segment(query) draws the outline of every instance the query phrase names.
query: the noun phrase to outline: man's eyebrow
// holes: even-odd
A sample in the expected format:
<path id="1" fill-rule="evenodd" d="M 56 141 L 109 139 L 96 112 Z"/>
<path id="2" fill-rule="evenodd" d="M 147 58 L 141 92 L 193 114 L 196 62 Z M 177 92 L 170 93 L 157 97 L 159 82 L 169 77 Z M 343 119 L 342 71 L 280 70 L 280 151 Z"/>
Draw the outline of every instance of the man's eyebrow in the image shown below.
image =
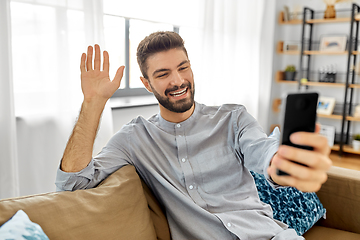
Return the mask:
<path id="1" fill-rule="evenodd" d="M 161 72 L 170 71 L 170 69 L 162 68 L 163 69 L 158 69 L 154 71 L 152 75 L 154 76 L 158 73 Z M 190 62 L 189 60 L 185 60 L 181 62 L 177 67 L 179 67 L 185 64 Z"/>
<path id="2" fill-rule="evenodd" d="M 185 60 L 181 62 L 177 67 L 179 67 L 185 64 L 191 62 L 189 60 Z"/>

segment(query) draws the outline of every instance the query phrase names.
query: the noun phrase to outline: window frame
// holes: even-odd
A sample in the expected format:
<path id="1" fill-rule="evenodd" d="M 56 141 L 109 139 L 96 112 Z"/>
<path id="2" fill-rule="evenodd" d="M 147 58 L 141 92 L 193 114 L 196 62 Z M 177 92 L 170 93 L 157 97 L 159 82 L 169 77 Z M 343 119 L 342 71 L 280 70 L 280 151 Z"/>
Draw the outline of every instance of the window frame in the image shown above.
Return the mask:
<path id="1" fill-rule="evenodd" d="M 149 92 L 144 88 L 131 88 L 130 85 L 130 47 L 129 49 L 130 43 L 130 20 L 133 18 L 126 18 L 125 16 L 125 65 L 124 76 L 123 81 L 125 81 L 125 87 L 117 90 L 116 91 L 111 98 L 128 97 L 149 96 L 153 94 Z M 174 25 L 173 26 L 173 30 L 174 32 L 179 33 L 179 27 Z M 112 15 L 110 14 L 103 14 L 106 15 Z M 150 22 L 154 22 L 152 21 L 147 21 Z M 146 21 L 148 20 L 144 20 L 142 21 Z"/>

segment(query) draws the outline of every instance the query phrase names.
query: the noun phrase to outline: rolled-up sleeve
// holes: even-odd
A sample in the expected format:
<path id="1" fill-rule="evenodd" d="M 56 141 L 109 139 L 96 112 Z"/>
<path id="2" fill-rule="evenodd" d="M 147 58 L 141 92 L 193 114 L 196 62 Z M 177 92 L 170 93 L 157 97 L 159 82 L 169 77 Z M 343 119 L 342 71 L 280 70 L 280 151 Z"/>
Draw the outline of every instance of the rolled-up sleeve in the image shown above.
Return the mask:
<path id="1" fill-rule="evenodd" d="M 85 168 L 78 172 L 65 172 L 60 169 L 60 166 L 58 169 L 55 183 L 57 191 L 73 191 L 79 189 L 86 189 L 95 187 L 106 178 L 111 174 L 123 166 L 130 164 L 134 165 L 131 160 L 130 154 L 127 148 L 129 141 L 127 131 L 124 130 L 114 135 L 109 142 L 96 157 L 93 158 Z"/>
<path id="2" fill-rule="evenodd" d="M 91 160 L 91 161 L 85 168 L 78 172 L 65 172 L 60 169 L 60 167 L 58 168 L 57 173 L 55 184 L 56 186 L 56 191 L 72 191 L 78 189 L 82 189 L 89 188 L 89 186 L 93 179 L 94 173 L 94 159 Z"/>

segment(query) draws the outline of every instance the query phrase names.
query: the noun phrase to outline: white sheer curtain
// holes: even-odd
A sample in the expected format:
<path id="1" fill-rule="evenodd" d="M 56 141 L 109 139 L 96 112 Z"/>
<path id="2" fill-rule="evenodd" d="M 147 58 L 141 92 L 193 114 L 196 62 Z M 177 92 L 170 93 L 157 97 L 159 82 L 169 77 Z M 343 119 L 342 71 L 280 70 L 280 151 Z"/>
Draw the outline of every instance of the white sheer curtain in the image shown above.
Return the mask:
<path id="1" fill-rule="evenodd" d="M 86 51 L 86 46 L 98 43 L 104 48 L 103 11 L 102 0 L 5 0 L 0 2 L 0 21 L 1 26 L 0 43 L 1 54 L 0 59 L 0 108 L 1 118 L 0 131 L 1 135 L 0 182 L 0 198 L 53 191 L 55 174 L 65 146 L 78 114 L 82 100 L 79 73 L 79 60 L 82 52 Z M 151 20 L 174 24 L 180 27 L 180 33 L 184 39 L 195 74 L 196 92 L 196 100 L 209 105 L 218 105 L 224 103 L 243 103 L 254 117 L 259 117 L 260 91 L 260 57 L 261 33 L 265 0 L 240 1 L 236 0 L 186 0 L 180 5 L 175 1 L 155 0 L 150 3 L 144 0 L 128 1 L 123 0 L 115 1 L 105 0 L 109 13 L 120 14 L 138 18 L 154 16 Z M 107 107 L 103 115 L 102 122 L 93 152 L 97 153 L 112 135 L 111 110 Z M 139 11 L 133 10 L 141 5 Z"/>
<path id="2" fill-rule="evenodd" d="M 225 103 L 236 103 L 245 105 L 250 113 L 256 118 L 258 114 L 259 84 L 260 54 L 260 40 L 265 1 L 263 0 L 242 1 L 234 0 L 205 0 L 204 7 L 202 40 L 200 47 L 202 50 L 201 59 L 197 60 L 202 66 L 195 78 L 197 99 L 200 101 L 210 105 L 217 105 Z"/>
<path id="3" fill-rule="evenodd" d="M 0 93 L 1 97 L 7 97 L 0 103 L 1 109 L 1 152 L 0 183 L 1 189 L 0 198 L 54 191 L 55 174 L 68 138 L 70 135 L 81 105 L 82 97 L 79 66 L 81 53 L 86 51 L 87 45 L 99 44 L 104 47 L 102 20 L 102 2 L 95 0 L 48 1 L 40 0 L 7 0 L 1 2 L 1 24 L 7 27 L 2 29 L 11 29 L 11 33 L 1 30 L 1 41 L 7 41 L 7 45 L 1 44 L 2 51 L 1 58 L 1 66 L 6 68 L 1 74 L 1 84 Z M 112 121 L 110 107 L 103 112 L 102 122 L 94 148 L 94 153 L 98 152 L 112 135 Z M 11 15 L 11 26 L 8 22 Z M 14 95 L 15 104 L 11 101 Z"/>
<path id="4" fill-rule="evenodd" d="M 0 114 L 0 189 L 0 199 L 16 196 L 19 194 L 19 183 L 17 167 L 16 131 L 15 122 L 12 79 L 11 54 L 10 22 L 10 6 L 9 1 L 0 1 L 0 27 L 1 31 L 0 38 Z"/>

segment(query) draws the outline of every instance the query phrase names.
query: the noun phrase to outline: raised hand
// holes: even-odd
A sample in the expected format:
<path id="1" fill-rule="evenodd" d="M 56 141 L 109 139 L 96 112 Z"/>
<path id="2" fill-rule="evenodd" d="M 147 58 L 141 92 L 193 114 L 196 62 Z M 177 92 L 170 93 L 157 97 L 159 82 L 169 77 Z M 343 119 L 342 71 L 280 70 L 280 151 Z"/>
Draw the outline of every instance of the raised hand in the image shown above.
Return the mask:
<path id="1" fill-rule="evenodd" d="M 114 93 L 118 89 L 120 85 L 121 80 L 123 76 L 124 66 L 119 67 L 113 80 L 111 82 L 109 75 L 109 55 L 107 51 L 103 51 L 103 70 L 100 69 L 101 65 L 100 48 L 97 44 L 94 47 L 95 49 L 94 66 L 93 68 L 93 46 L 88 46 L 87 54 L 83 53 L 81 57 L 81 62 L 80 66 L 81 74 L 81 85 L 84 96 L 84 101 L 88 102 L 93 101 L 97 101 L 106 102 Z"/>

